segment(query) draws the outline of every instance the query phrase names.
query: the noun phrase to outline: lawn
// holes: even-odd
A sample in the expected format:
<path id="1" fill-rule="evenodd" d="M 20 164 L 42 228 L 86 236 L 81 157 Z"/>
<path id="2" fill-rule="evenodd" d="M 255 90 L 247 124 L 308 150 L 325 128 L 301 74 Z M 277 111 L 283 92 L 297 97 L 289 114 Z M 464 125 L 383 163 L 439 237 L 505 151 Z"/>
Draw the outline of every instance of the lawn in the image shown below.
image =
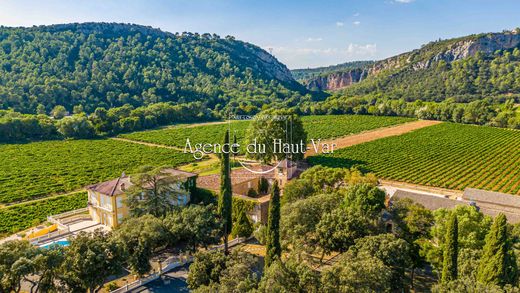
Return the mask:
<path id="1" fill-rule="evenodd" d="M 520 195 L 520 131 L 507 129 L 448 123 L 424 128 L 403 135 L 385 138 L 335 151 L 333 155 L 323 155 L 310 158 L 311 163 L 337 167 L 348 167 L 356 165 L 363 169 L 374 172 L 381 178 L 438 187 L 460 190 L 471 187 Z"/>
<path id="2" fill-rule="evenodd" d="M 0 145 L 0 203 L 8 203 L 27 200 L 45 196 L 51 194 L 74 191 L 87 185 L 110 179 L 119 176 L 124 172 L 128 174 L 135 172 L 138 167 L 144 165 L 161 166 L 165 165 L 174 166 L 193 161 L 193 156 L 169 149 L 145 146 L 132 143 L 104 139 L 100 140 L 49 141 L 24 144 L 4 144 Z"/>

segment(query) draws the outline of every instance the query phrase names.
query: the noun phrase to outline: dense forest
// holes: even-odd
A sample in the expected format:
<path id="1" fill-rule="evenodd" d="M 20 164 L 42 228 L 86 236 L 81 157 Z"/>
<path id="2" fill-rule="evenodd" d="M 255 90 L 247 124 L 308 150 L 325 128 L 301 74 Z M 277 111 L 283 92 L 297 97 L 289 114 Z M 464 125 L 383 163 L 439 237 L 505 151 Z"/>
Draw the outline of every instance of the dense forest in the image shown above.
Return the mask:
<path id="1" fill-rule="evenodd" d="M 380 61 L 360 61 L 319 68 L 290 71 L 272 56 L 260 48 L 229 36 L 222 38 L 215 34 L 169 33 L 148 27 L 127 24 L 86 23 L 18 28 L 0 27 L 0 142 L 9 142 L 55 138 L 88 138 L 152 128 L 163 125 L 221 119 L 229 114 L 255 114 L 266 108 L 291 108 L 300 114 L 354 114 L 404 116 L 520 129 L 520 36 L 517 31 L 494 34 L 483 34 L 432 42 L 419 49 Z M 330 75 L 337 79 L 349 78 L 352 85 L 330 95 L 324 92 L 309 91 L 293 79 L 293 75 L 300 80 L 320 79 L 327 83 L 326 75 Z M 363 78 L 358 74 L 342 75 L 337 72 L 353 72 L 361 68 Z"/>
<path id="2" fill-rule="evenodd" d="M 383 95 L 392 99 L 398 99 L 403 98 L 408 101 L 422 100 L 439 102 L 451 97 L 460 102 L 468 102 L 481 99 L 485 97 L 495 97 L 501 95 L 520 95 L 520 50 L 516 48 L 512 50 L 500 50 L 490 55 L 477 52 L 474 56 L 451 62 L 441 61 L 433 62 L 425 69 L 415 69 L 411 67 L 404 69 L 390 69 L 368 78 L 362 82 L 347 88 L 342 92 L 347 96 L 358 95 L 370 95 L 377 96 Z"/>
<path id="3" fill-rule="evenodd" d="M 12 109 L 17 112 L 35 114 L 49 114 L 56 105 L 64 106 L 69 113 L 76 106 L 81 105 L 86 113 L 93 113 L 99 106 L 107 109 L 127 104 L 138 107 L 160 102 L 184 103 L 201 102 L 210 109 L 238 108 L 249 113 L 257 112 L 264 104 L 275 102 L 294 104 L 303 99 L 306 90 L 295 81 L 286 67 L 265 51 L 251 44 L 239 41 L 230 36 L 222 38 L 214 34 L 194 34 L 190 33 L 172 34 L 148 27 L 134 25 L 99 23 L 86 23 L 18 28 L 0 27 L 0 109 Z"/>
<path id="4" fill-rule="evenodd" d="M 353 62 L 348 62 L 340 64 L 330 66 L 314 68 L 299 69 L 291 70 L 292 74 L 296 80 L 305 82 L 305 81 L 317 76 L 324 75 L 336 72 L 348 71 L 353 69 L 364 68 L 374 64 L 374 61 L 351 61 Z"/>

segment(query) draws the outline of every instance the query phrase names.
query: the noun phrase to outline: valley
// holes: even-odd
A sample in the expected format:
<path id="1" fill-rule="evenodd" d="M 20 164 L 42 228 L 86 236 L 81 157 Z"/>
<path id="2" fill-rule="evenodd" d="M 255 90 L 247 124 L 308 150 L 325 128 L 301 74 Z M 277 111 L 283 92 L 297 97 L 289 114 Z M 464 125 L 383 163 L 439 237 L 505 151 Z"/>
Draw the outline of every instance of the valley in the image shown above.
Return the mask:
<path id="1" fill-rule="evenodd" d="M 214 33 L 170 32 L 140 24 L 95 22 L 11 27 L 0 25 L 0 292 L 109 292 L 166 291 L 171 281 L 184 292 L 484 292 L 511 293 L 520 287 L 520 28 L 435 40 L 403 53 L 404 43 L 426 33 L 446 35 L 437 29 L 408 26 L 399 39 L 391 32 L 401 24 L 373 26 L 380 19 L 368 14 L 379 5 L 358 12 L 354 4 L 332 20 L 331 13 L 311 30 L 302 26 L 321 13 L 311 6 L 312 16 L 306 13 L 271 32 L 270 26 L 257 29 L 249 20 L 257 11 L 227 18 L 215 11 L 215 19 L 207 16 L 208 3 L 192 14 L 197 0 L 181 9 L 200 30 L 206 21 L 219 31 L 230 31 L 247 40 L 257 40 L 261 46 Z M 381 1 L 381 15 L 394 12 L 404 24 L 406 7 L 434 5 L 427 1 Z M 291 70 L 297 58 L 300 64 L 340 64 Z M 289 40 L 282 37 L 282 28 L 296 27 Z M 176 268 L 183 272 L 179 280 L 167 279 Z M 248 17 L 248 24 L 235 29 L 242 17 Z M 168 15 L 169 24 L 186 26 Z M 325 30 L 329 38 L 310 35 Z M 290 6 L 291 13 L 307 3 Z M 261 2 L 255 10 L 272 4 Z M 136 8 L 129 4 L 122 13 Z"/>

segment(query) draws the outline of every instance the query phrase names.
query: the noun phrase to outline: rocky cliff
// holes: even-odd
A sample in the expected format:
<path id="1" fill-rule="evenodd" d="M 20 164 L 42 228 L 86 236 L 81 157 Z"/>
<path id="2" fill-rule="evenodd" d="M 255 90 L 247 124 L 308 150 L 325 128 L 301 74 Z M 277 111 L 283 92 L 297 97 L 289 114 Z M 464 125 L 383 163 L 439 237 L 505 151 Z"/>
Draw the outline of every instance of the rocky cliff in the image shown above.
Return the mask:
<path id="1" fill-rule="evenodd" d="M 492 33 L 475 35 L 459 38 L 440 41 L 432 42 L 418 49 L 377 62 L 374 65 L 370 70 L 369 74 L 376 74 L 383 70 L 392 69 L 398 69 L 409 66 L 414 70 L 428 69 L 434 63 L 440 61 L 451 62 L 473 56 L 478 52 L 485 54 L 491 54 L 498 50 L 505 50 L 515 48 L 520 45 L 520 32 L 516 30 L 499 33 Z"/>
<path id="2" fill-rule="evenodd" d="M 333 72 L 329 74 L 318 76 L 309 80 L 305 85 L 308 89 L 315 90 L 333 90 L 343 88 L 358 82 L 365 78 L 368 74 L 368 70 L 361 68 L 357 68 L 346 71 Z"/>
<path id="3" fill-rule="evenodd" d="M 277 60 L 274 56 L 268 53 L 264 50 L 260 48 L 250 44 L 248 44 L 251 53 L 258 58 L 257 62 L 260 68 L 256 68 L 261 70 L 272 78 L 288 84 L 296 84 L 296 82 L 292 75 L 290 70 L 282 63 Z"/>
<path id="4" fill-rule="evenodd" d="M 336 71 L 312 77 L 301 82 L 309 89 L 316 90 L 336 90 L 347 87 L 364 79 L 369 76 L 377 75 L 383 71 L 393 71 L 398 72 L 405 69 L 410 69 L 414 71 L 428 69 L 433 64 L 440 61 L 451 62 L 467 58 L 473 56 L 479 52 L 483 54 L 491 54 L 498 50 L 503 50 L 512 49 L 520 46 L 520 32 L 518 29 L 513 31 L 507 31 L 500 33 L 493 33 L 474 35 L 452 39 L 435 41 L 425 45 L 421 48 L 395 56 L 373 63 L 368 66 L 340 71 Z"/>

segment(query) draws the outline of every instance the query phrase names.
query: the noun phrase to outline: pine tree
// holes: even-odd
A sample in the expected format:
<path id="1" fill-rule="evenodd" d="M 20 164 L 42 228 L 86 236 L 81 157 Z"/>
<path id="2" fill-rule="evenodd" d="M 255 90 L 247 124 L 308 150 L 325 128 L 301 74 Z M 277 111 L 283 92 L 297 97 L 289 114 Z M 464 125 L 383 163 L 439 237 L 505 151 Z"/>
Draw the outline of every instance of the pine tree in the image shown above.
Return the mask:
<path id="1" fill-rule="evenodd" d="M 218 205 L 218 211 L 220 216 L 223 223 L 224 251 L 228 255 L 228 236 L 232 229 L 232 189 L 230 169 L 230 162 L 229 153 L 230 149 L 229 144 L 229 132 L 227 129 L 224 139 L 224 143 L 222 147 L 221 162 L 221 178 L 220 195 Z"/>
<path id="2" fill-rule="evenodd" d="M 495 219 L 488 234 L 487 234 L 485 243 L 477 274 L 477 280 L 482 283 L 487 284 L 505 285 L 515 282 L 517 273 L 516 261 L 514 255 L 510 249 L 510 245 L 508 241 L 507 220 L 504 214 L 500 213 Z"/>
<path id="3" fill-rule="evenodd" d="M 441 279 L 442 283 L 447 283 L 453 280 L 457 280 L 458 270 L 458 265 L 457 261 L 458 255 L 458 217 L 454 214 L 449 220 L 445 238 L 444 249 L 443 262 L 442 277 Z"/>
<path id="4" fill-rule="evenodd" d="M 275 260 L 280 258 L 281 254 L 280 233 L 279 229 L 280 227 L 280 192 L 277 181 L 274 181 L 269 208 L 268 220 L 267 229 L 266 246 L 265 267 L 268 268 Z"/>

